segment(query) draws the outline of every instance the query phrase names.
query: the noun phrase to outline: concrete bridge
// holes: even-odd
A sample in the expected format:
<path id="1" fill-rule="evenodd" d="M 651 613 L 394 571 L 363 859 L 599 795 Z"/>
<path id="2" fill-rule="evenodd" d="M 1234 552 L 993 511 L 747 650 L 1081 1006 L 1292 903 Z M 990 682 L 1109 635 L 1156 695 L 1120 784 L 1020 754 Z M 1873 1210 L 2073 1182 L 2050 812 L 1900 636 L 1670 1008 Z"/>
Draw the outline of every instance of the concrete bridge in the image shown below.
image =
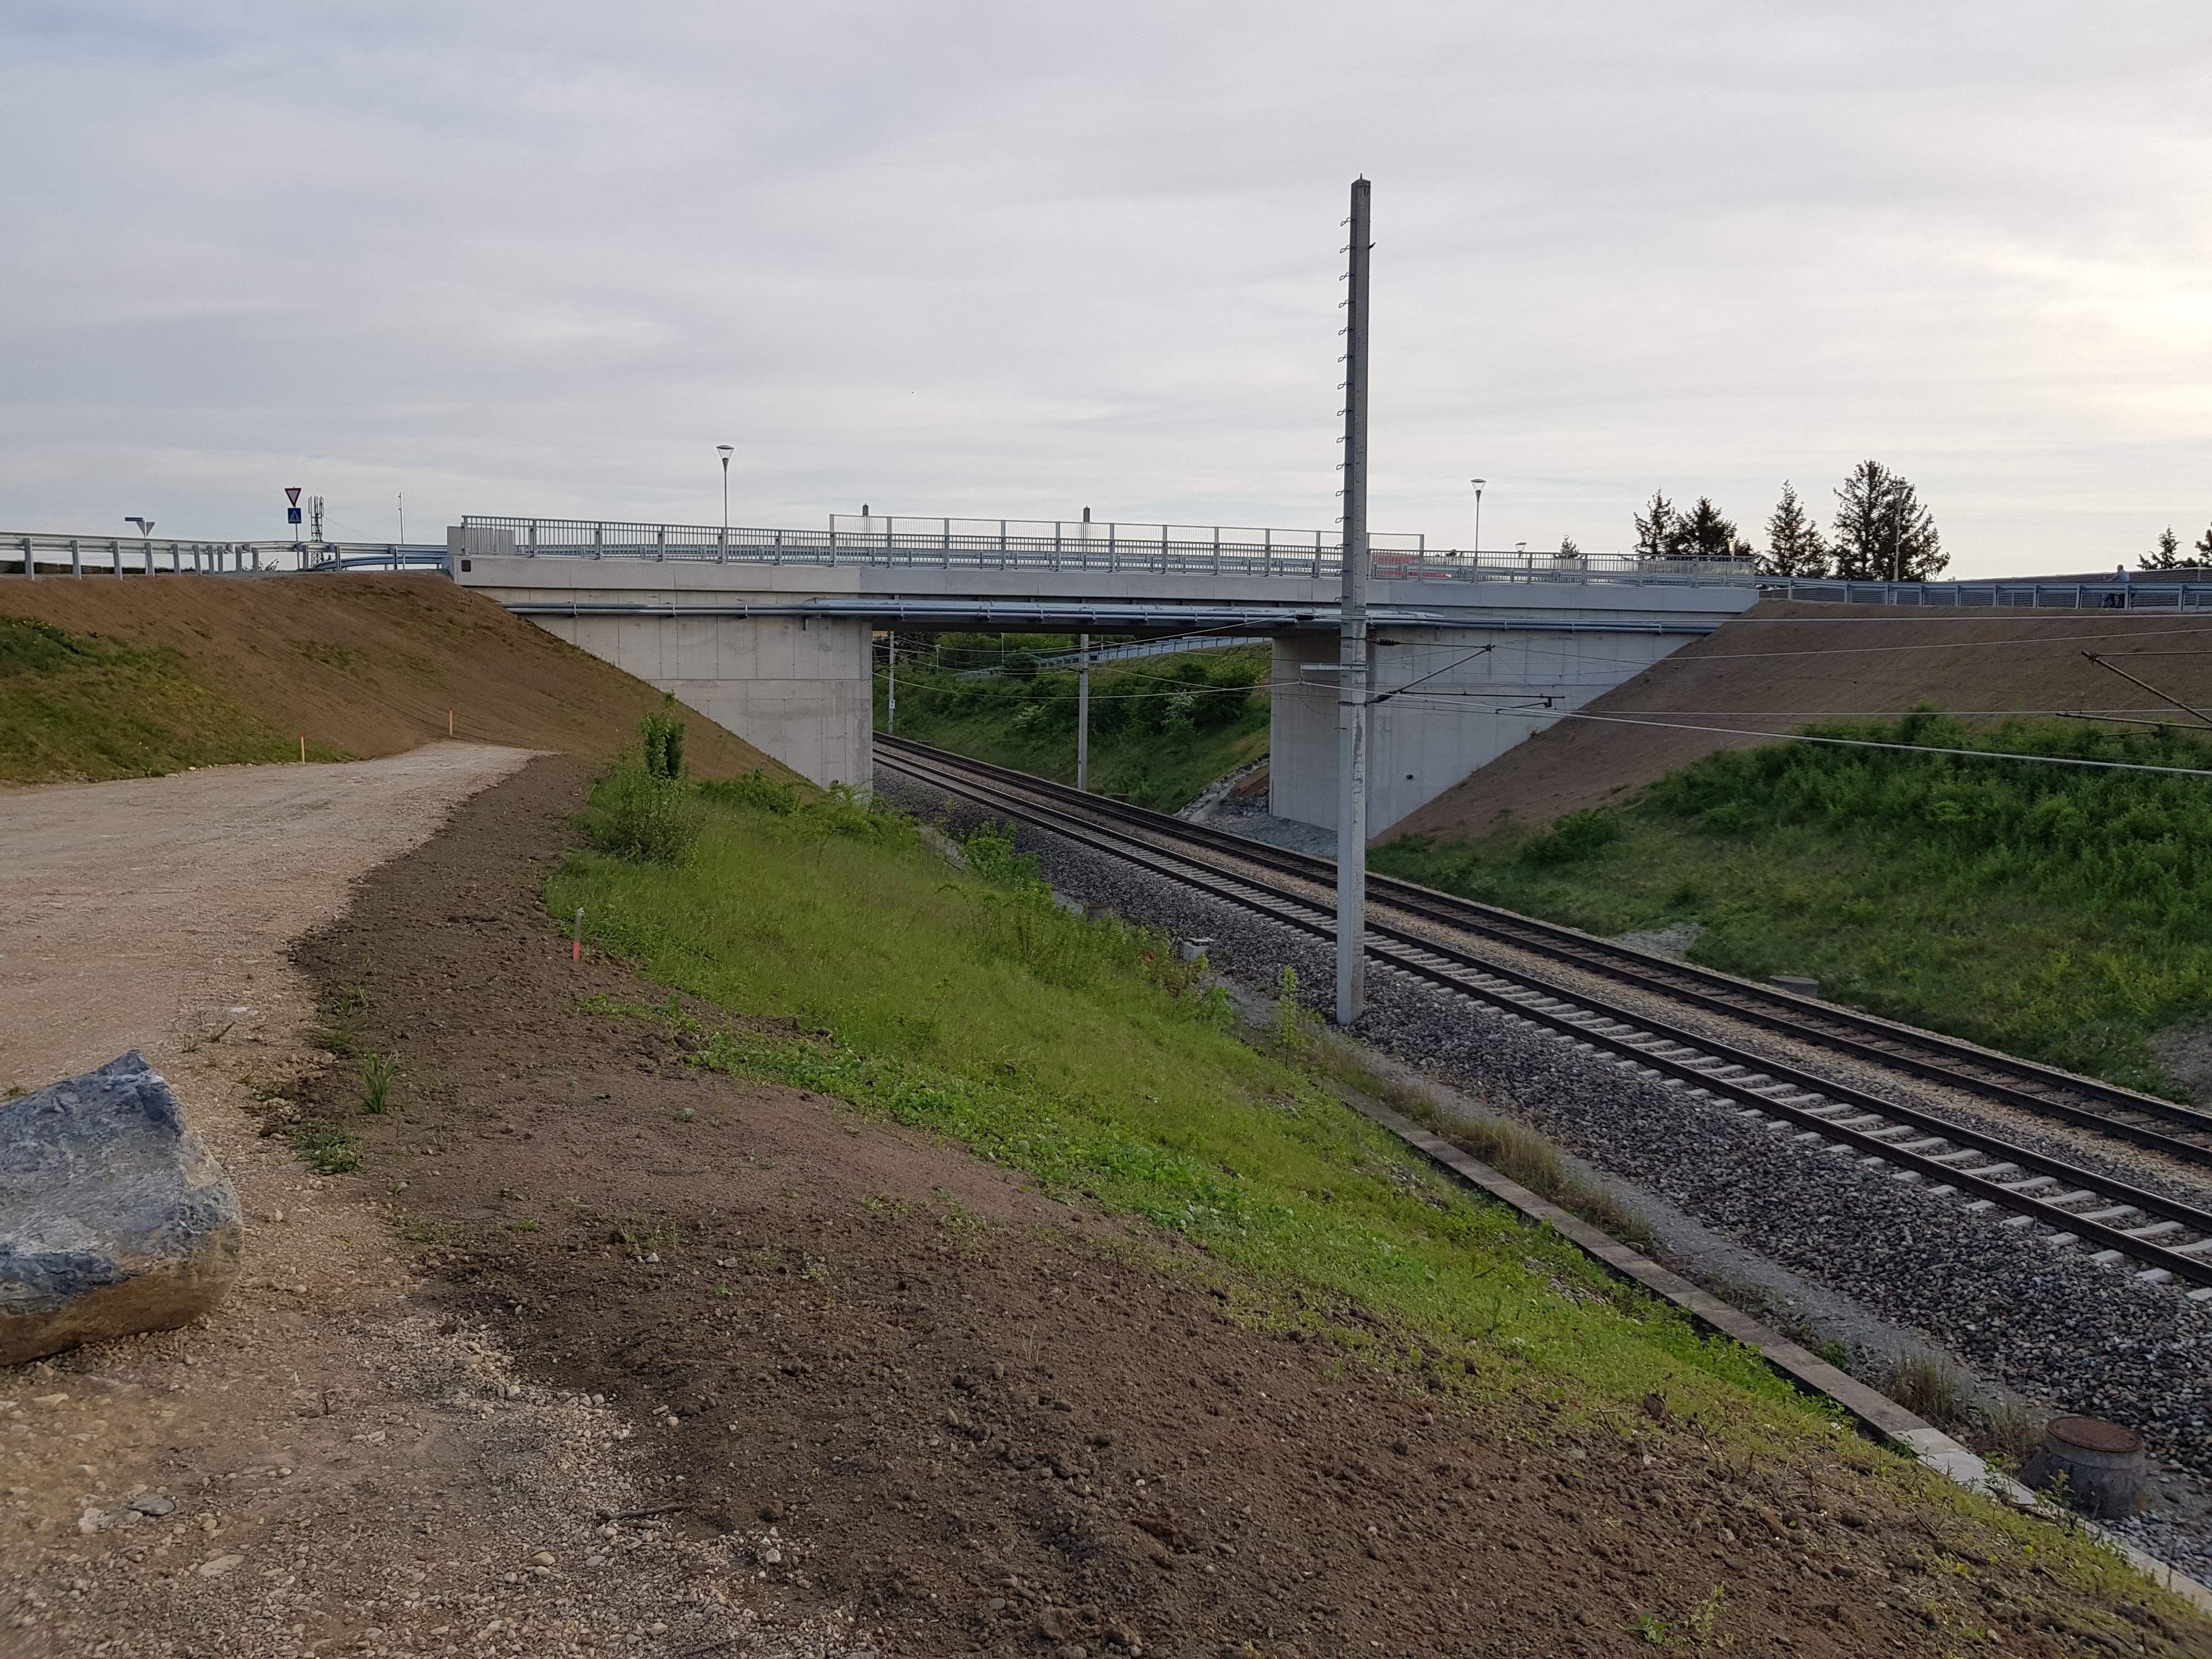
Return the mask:
<path id="1" fill-rule="evenodd" d="M 1334 823 L 1337 713 L 1334 678 L 1340 573 L 1334 532 L 1077 522 L 862 517 L 805 531 L 471 516 L 447 533 L 454 579 L 690 703 L 816 782 L 866 783 L 872 775 L 872 639 L 878 629 L 1258 634 L 1273 640 L 1272 811 L 1321 826 Z M 1419 537 L 1376 537 L 1369 612 L 1376 650 L 1369 821 L 1376 836 L 1516 742 L 1716 627 L 1759 599 L 1749 568 L 1599 556 L 1569 566 L 1504 566 L 1426 548 Z"/>

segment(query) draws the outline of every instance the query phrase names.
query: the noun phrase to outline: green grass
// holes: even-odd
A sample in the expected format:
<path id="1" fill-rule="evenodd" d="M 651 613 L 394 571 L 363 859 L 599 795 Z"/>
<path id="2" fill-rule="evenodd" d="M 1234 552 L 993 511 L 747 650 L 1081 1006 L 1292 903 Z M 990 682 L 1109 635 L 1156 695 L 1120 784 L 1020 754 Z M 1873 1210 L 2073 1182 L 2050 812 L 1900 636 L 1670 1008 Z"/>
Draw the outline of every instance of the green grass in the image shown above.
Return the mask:
<path id="1" fill-rule="evenodd" d="M 40 620 L 0 615 L 0 780 L 20 781 L 158 775 L 191 766 L 297 760 L 297 738 L 251 712 L 229 694 L 198 678 L 185 656 L 173 649 L 131 647 L 94 635 L 78 635 Z M 343 758 L 325 746 L 309 743 L 308 756 L 316 760 Z"/>
<path id="2" fill-rule="evenodd" d="M 1089 786 L 1101 793 L 1125 794 L 1139 805 L 1171 811 L 1188 803 L 1212 780 L 1268 752 L 1268 701 L 1261 686 L 1269 672 L 1270 649 L 1263 646 L 1231 647 L 1146 659 L 1093 669 Z M 954 672 L 901 664 L 897 735 L 1066 782 L 1073 781 L 1076 759 L 1077 675 L 1066 671 L 1036 672 L 1018 658 L 1009 672 L 986 679 L 962 679 Z M 876 689 L 878 731 L 888 730 L 887 678 L 879 664 Z"/>
<path id="3" fill-rule="evenodd" d="M 653 978 L 737 1012 L 788 1018 L 813 1037 L 698 1026 L 673 1000 L 626 1010 L 678 1028 L 701 1065 L 794 1085 L 944 1135 L 1061 1194 L 1091 1193 L 1127 1218 L 1190 1237 L 1231 1271 L 1223 1292 L 1253 1321 L 1513 1390 L 1537 1390 L 1626 1429 L 1648 1392 L 1723 1431 L 1831 1437 L 1827 1418 L 1730 1340 L 1701 1338 L 1683 1316 L 1605 1276 L 1556 1235 L 1522 1226 L 1504 1206 L 1471 1197 L 1334 1097 L 1314 1073 L 1239 1039 L 1222 997 L 1202 994 L 1161 939 L 1118 926 L 1086 925 L 1058 911 L 1003 839 L 971 841 L 972 875 L 960 876 L 922 851 L 907 824 L 833 799 L 791 809 L 708 798 L 699 844 L 684 866 L 652 866 L 593 852 L 574 856 L 548 884 L 547 904 L 557 918 L 586 906 L 599 942 L 638 959 Z"/>
<path id="4" fill-rule="evenodd" d="M 2212 1010 L 2212 779 L 1806 744 L 1778 744 L 1713 755 L 1661 781 L 1626 807 L 1573 813 L 1536 835 L 1510 830 L 1476 842 L 1406 838 L 1374 852 L 1373 868 L 1607 936 L 1689 921 L 1704 927 L 1691 960 L 1756 978 L 1783 972 L 1818 977 L 1825 997 L 2133 1086 L 2176 1093 L 2152 1053 L 2152 1036 Z M 1925 709 L 1893 724 L 1810 729 L 1892 742 L 2212 769 L 2212 740 L 2177 732 L 2129 733 L 2065 720 L 2014 721 L 1977 732 Z"/>

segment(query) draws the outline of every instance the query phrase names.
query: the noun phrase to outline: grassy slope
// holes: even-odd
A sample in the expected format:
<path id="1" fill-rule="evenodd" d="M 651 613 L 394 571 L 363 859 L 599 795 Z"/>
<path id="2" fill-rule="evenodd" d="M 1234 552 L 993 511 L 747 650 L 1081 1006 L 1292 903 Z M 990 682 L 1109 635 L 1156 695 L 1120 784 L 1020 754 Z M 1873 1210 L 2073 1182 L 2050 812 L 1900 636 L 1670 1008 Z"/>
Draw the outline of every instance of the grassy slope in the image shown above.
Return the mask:
<path id="1" fill-rule="evenodd" d="M 1265 693 L 1241 693 L 1236 689 L 1264 682 L 1270 661 L 1267 647 L 1243 647 L 1142 659 L 1093 672 L 1090 787 L 1103 793 L 1127 794 L 1139 804 L 1169 811 L 1184 805 L 1216 777 L 1267 753 L 1268 710 Z M 1068 783 L 1074 779 L 1076 751 L 1076 675 L 1060 672 L 965 681 L 951 673 L 901 668 L 898 735 Z M 887 680 L 879 666 L 876 695 L 878 730 L 887 729 Z"/>
<path id="2" fill-rule="evenodd" d="M 302 732 L 313 759 L 394 754 L 447 735 L 449 707 L 459 738 L 602 757 L 633 740 L 638 719 L 662 702 L 658 690 L 450 582 L 427 576 L 347 575 L 243 580 L 197 576 L 11 582 L 0 591 L 0 780 L 21 782 L 159 774 L 192 765 L 296 759 Z M 786 770 L 696 712 L 686 712 L 690 764 L 703 775 L 724 775 L 760 766 L 781 776 Z"/>
<path id="3" fill-rule="evenodd" d="M 1142 934 L 1080 924 L 1028 890 L 1006 844 L 970 843 L 970 864 L 1000 878 L 954 876 L 898 823 L 830 799 L 795 812 L 763 811 L 743 785 L 708 805 L 700 847 L 678 867 L 576 854 L 548 884 L 548 907 L 558 917 L 586 906 L 601 941 L 635 957 L 652 977 L 748 1014 L 789 1016 L 812 1038 L 690 1029 L 699 1063 L 797 1085 L 957 1139 L 986 1158 L 1036 1174 L 1046 1190 L 1084 1189 L 1210 1252 L 1209 1278 L 1233 1317 L 1330 1343 L 1372 1364 L 1428 1370 L 1431 1384 L 1504 1401 L 1539 1397 L 1573 1422 L 1634 1437 L 1647 1393 L 1699 1421 L 1713 1442 L 1811 1467 L 1836 1461 L 1977 1516 L 2012 1548 L 2031 1548 L 2056 1581 L 2103 1599 L 2127 1582 L 2079 1540 L 2019 1521 L 1848 1437 L 1735 1344 L 1700 1338 L 1680 1314 L 1602 1275 L 1554 1235 L 1521 1227 L 1502 1206 L 1472 1198 L 1325 1091 L 1294 1040 L 1272 1054 L 1255 1051 Z"/>
<path id="4" fill-rule="evenodd" d="M 2204 1014 L 2212 992 L 2212 780 L 1778 744 L 1712 757 L 1668 777 L 1617 815 L 1562 818 L 1565 841 L 1510 830 L 1475 842 L 1407 838 L 1374 852 L 1372 867 L 1605 935 L 1691 921 L 1705 927 L 1691 959 L 1755 978 L 1780 971 L 1818 976 L 1825 994 L 1888 1016 L 2139 1087 L 2166 1087 L 2148 1041 L 2157 1030 Z M 2212 768 L 2212 744 L 2181 736 L 2125 736 L 2073 723 L 2018 722 L 1984 734 L 1910 715 L 1900 725 L 1866 731 L 1892 739 Z"/>

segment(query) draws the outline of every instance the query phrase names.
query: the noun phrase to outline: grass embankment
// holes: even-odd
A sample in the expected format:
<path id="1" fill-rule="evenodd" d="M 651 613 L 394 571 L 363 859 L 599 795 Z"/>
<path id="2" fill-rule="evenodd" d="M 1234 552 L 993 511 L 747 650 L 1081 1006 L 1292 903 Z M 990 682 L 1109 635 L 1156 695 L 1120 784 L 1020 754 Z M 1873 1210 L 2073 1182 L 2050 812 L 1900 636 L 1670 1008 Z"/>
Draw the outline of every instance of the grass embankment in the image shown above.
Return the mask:
<path id="1" fill-rule="evenodd" d="M 662 705 L 659 690 L 452 582 L 430 575 L 289 575 L 252 579 L 167 575 L 9 583 L 0 618 L 0 781 L 23 782 L 161 775 L 190 766 L 298 760 L 303 732 L 310 760 L 333 760 L 395 754 L 448 734 L 468 739 L 604 757 L 624 746 L 641 714 Z M 758 768 L 792 775 L 749 744 L 696 714 L 689 716 L 695 768 L 714 776 Z"/>
<path id="2" fill-rule="evenodd" d="M 2153 1050 L 2155 1034 L 2203 1018 L 2212 1001 L 2212 779 L 2001 760 L 2007 752 L 2212 769 L 2212 740 L 2174 732 L 2129 733 L 2064 720 L 2014 721 L 1978 732 L 1925 709 L 1893 723 L 1807 728 L 1815 734 L 1989 751 L 1993 758 L 1785 744 L 1715 754 L 1663 779 L 1625 808 L 1572 812 L 1537 835 L 1512 830 L 1475 842 L 1408 838 L 1375 851 L 1371 867 L 1606 936 L 1693 922 L 1701 929 L 1691 960 L 1756 978 L 1779 972 L 1817 976 L 1824 995 L 1881 1014 L 2130 1085 L 2179 1094 Z"/>
<path id="3" fill-rule="evenodd" d="M 617 1010 L 674 1027 L 700 1066 L 798 1086 L 962 1144 L 982 1158 L 1030 1174 L 1047 1193 L 1082 1194 L 1204 1249 L 1206 1277 L 1228 1316 L 1498 1406 L 1534 1400 L 1550 1408 L 1520 1420 L 1637 1437 L 1659 1416 L 1691 1422 L 1710 1444 L 1891 1485 L 1897 1496 L 1972 1516 L 1988 1549 L 2021 1553 L 2055 1583 L 2101 1602 L 2143 1594 L 2140 1583 L 2077 1538 L 2020 1519 L 1840 1431 L 1833 1408 L 1797 1395 L 1732 1340 L 1705 1338 L 1675 1310 L 1605 1275 L 1561 1239 L 1459 1188 L 1330 1093 L 1324 1076 L 1373 1084 L 1316 1046 L 1307 1017 L 1285 996 L 1271 1039 L 1244 1040 L 1227 1005 L 1153 934 L 1066 916 L 1009 842 L 987 833 L 967 842 L 969 871 L 957 874 L 921 848 L 911 824 L 836 793 L 802 805 L 790 789 L 755 776 L 702 787 L 680 805 L 690 849 L 665 862 L 591 851 L 573 855 L 548 883 L 546 903 L 556 920 L 586 908 L 594 939 L 636 960 L 652 979 L 740 1013 L 791 1019 L 805 1036 L 700 1024 L 671 999 Z M 635 769 L 596 790 L 591 828 L 602 842 L 654 843 L 632 820 L 666 816 Z"/>
<path id="4" fill-rule="evenodd" d="M 1094 667 L 1091 676 L 1090 787 L 1156 809 L 1172 811 L 1187 804 L 1215 778 L 1267 753 L 1269 704 L 1262 685 L 1269 672 L 1270 648 L 1253 645 L 1182 653 Z M 898 673 L 898 735 L 1067 783 L 1075 778 L 1079 677 L 1071 670 L 1037 670 L 1024 654 L 1010 659 L 1006 672 L 986 678 L 963 678 L 953 669 L 902 662 Z M 879 663 L 876 686 L 878 731 L 888 730 L 888 674 Z M 948 652 L 946 662 L 966 660 Z"/>
<path id="5" fill-rule="evenodd" d="M 133 646 L 95 635 L 79 635 L 34 618 L 0 617 L 0 778 L 20 781 L 56 777 L 109 778 L 161 774 L 198 765 L 300 759 L 298 738 L 198 675 L 184 654 L 171 646 Z M 345 757 L 325 744 L 315 743 L 307 751 L 316 761 Z"/>
<path id="6" fill-rule="evenodd" d="M 957 876 L 918 846 L 910 825 L 836 797 L 801 807 L 773 786 L 743 781 L 703 791 L 697 847 L 680 865 L 579 854 L 550 883 L 548 906 L 563 916 L 583 906 L 599 942 L 635 957 L 658 981 L 746 1013 L 792 1018 L 818 1036 L 784 1039 L 732 1030 L 693 1030 L 696 1062 L 793 1084 L 955 1139 L 986 1158 L 1032 1173 L 1047 1190 L 1080 1191 L 1201 1244 L 1230 1269 L 1246 1317 L 1497 1388 L 1537 1390 L 1625 1427 L 1650 1393 L 1723 1432 L 1828 1439 L 1828 1419 L 1731 1341 L 1702 1339 L 1682 1316 L 1601 1275 L 1561 1239 L 1522 1227 L 1503 1206 L 1472 1199 L 1330 1095 L 1304 1063 L 1295 1020 L 1285 1025 L 1285 1053 L 1265 1054 L 1239 1038 L 1224 999 L 1204 994 L 1157 937 L 1065 916 L 1005 842 L 986 836 L 969 843 L 974 873 Z M 598 832 L 614 838 L 620 791 L 602 793 Z"/>

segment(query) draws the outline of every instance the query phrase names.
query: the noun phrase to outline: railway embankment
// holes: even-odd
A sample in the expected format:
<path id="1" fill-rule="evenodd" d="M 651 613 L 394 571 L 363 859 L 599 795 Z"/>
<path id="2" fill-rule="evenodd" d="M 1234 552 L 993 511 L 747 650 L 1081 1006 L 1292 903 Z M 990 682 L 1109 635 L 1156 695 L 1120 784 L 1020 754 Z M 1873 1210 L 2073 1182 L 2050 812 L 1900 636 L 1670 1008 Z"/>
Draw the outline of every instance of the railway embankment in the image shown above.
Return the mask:
<path id="1" fill-rule="evenodd" d="M 1603 1169 L 1878 1320 L 1923 1334 L 1994 1384 L 2043 1403 L 2142 1425 L 2171 1471 L 2154 1516 L 2138 1523 L 2166 1554 L 2202 1571 L 2206 1558 L 2201 1479 L 2205 1332 L 2191 1243 L 2209 1237 L 2203 1167 L 2081 1127 L 2067 1117 L 1996 1110 L 1978 1096 L 1996 1061 L 1930 1089 L 1930 1049 L 1885 1073 L 1867 1050 L 1825 1048 L 1747 1021 L 1725 1032 L 1724 1005 L 1694 1010 L 1700 1028 L 1687 1031 L 1657 980 L 1619 1012 L 1620 981 L 1588 973 L 1563 986 L 1559 964 L 1485 939 L 1474 957 L 1442 907 L 1397 945 L 1419 906 L 1385 883 L 1370 918 L 1376 987 L 1363 1034 L 1554 1136 Z M 1286 966 L 1311 985 L 1328 981 L 1326 884 L 1261 865 L 1296 866 L 1296 858 L 915 751 L 890 757 L 901 788 L 951 789 L 956 816 L 1015 815 L 1048 827 L 1031 844 L 1066 889 L 1187 936 L 1204 936 L 1247 984 L 1271 985 Z M 1951 1407 L 1960 1429 L 2001 1451 L 2020 1425 L 1961 1398 Z M 1892 1354 L 1851 1340 L 1844 1358 L 1883 1382 Z M 1635 956 L 1568 937 L 1573 957 Z M 2084 1220 L 2109 1230 L 2113 1249 L 2082 1241 Z M 2166 1270 L 2163 1242 L 2185 1248 Z"/>

